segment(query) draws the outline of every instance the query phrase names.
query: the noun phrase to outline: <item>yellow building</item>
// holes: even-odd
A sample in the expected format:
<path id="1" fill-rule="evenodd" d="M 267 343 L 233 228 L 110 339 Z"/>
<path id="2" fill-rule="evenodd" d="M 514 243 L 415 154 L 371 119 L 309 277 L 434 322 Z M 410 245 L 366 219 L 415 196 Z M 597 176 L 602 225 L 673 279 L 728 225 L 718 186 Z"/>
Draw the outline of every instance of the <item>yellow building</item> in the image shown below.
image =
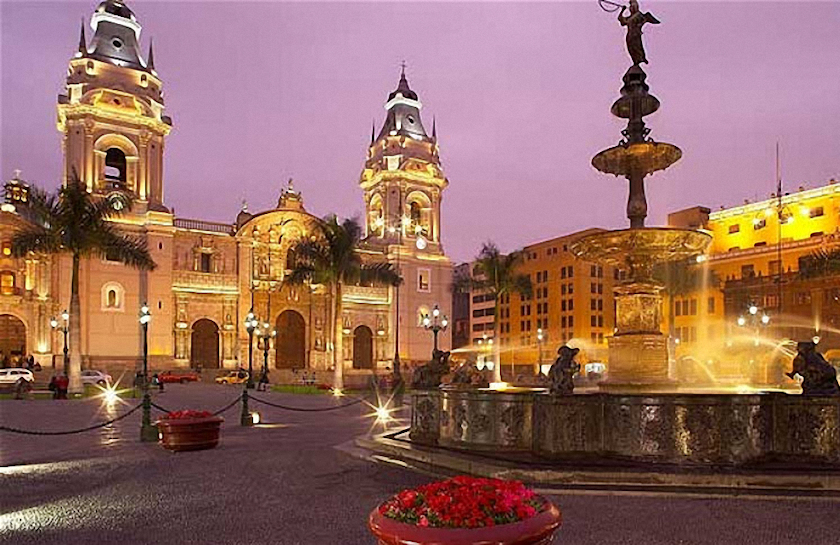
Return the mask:
<path id="1" fill-rule="evenodd" d="M 783 339 L 804 340 L 819 334 L 826 349 L 837 348 L 840 343 L 837 328 L 840 324 L 840 279 L 832 277 L 808 279 L 799 276 L 800 260 L 819 251 L 836 249 L 840 240 L 840 185 L 832 180 L 825 186 L 778 195 L 774 194 L 769 199 L 714 211 L 699 206 L 669 215 L 669 225 L 707 229 L 713 234 L 713 241 L 706 262 L 697 266 L 700 271 L 707 269 L 705 289 L 696 289 L 674 298 L 674 320 L 677 358 L 692 357 L 709 366 L 709 378 L 731 377 L 746 374 L 771 383 L 781 380 L 779 369 L 761 371 L 758 378 L 748 364 L 750 357 L 729 355 L 720 352 L 748 337 L 763 347 L 771 348 Z"/>
<path id="2" fill-rule="evenodd" d="M 544 366 L 554 361 L 558 347 L 566 343 L 584 350 L 587 363 L 606 362 L 607 351 L 606 338 L 615 330 L 613 288 L 618 276 L 618 271 L 576 259 L 569 251 L 569 246 L 577 239 L 600 230 L 590 229 L 526 246 L 522 250 L 524 258 L 518 270 L 529 277 L 534 290 L 530 298 L 513 293 L 504 295 L 500 304 L 498 340 L 503 373 L 506 379 L 515 378 L 517 374 L 532 371 L 540 360 Z M 479 352 L 486 351 L 486 338 L 494 339 L 493 321 L 495 303 L 484 294 L 475 291 L 471 296 L 471 312 L 472 348 Z"/>
<path id="3" fill-rule="evenodd" d="M 324 286 L 293 287 L 283 282 L 295 258 L 288 251 L 300 239 L 318 234 L 320 220 L 305 210 L 301 194 L 290 183 L 281 190 L 276 208 L 251 214 L 245 207 L 231 224 L 176 217 L 164 202 L 164 143 L 174 124 L 164 112 L 163 83 L 155 70 L 152 49 L 143 57 L 138 46 L 142 26 L 124 2 L 104 0 L 91 17 L 92 38 L 88 42 L 83 24 L 78 49 L 69 63 L 65 93 L 58 98 L 58 130 L 63 134 L 64 180 L 77 173 L 91 192 L 101 195 L 124 190 L 135 196 L 135 206 L 117 221 L 123 231 L 145 241 L 158 268 L 150 272 L 137 271 L 106 259 L 88 259 L 82 264 L 80 283 L 83 363 L 88 368 L 135 369 L 141 352 L 140 305 L 147 302 L 153 315 L 149 330 L 150 363 L 153 369 L 176 367 L 231 368 L 248 362 L 248 336 L 242 321 L 250 310 L 278 332 L 269 350 L 269 366 L 280 370 L 273 379 L 291 379 L 293 368 L 319 371 L 328 381 L 333 351 L 339 351 L 349 380 L 365 380 L 371 370 L 389 367 L 397 350 L 404 362 L 427 361 L 432 347 L 432 337 L 424 331 L 418 317 L 436 305 L 449 314 L 452 269 L 441 242 L 440 214 L 442 195 L 448 183 L 441 169 L 436 135 L 425 133 L 420 116 L 421 104 L 402 73 L 398 88 L 388 96 L 384 126 L 371 143 L 359 182 L 366 206 L 365 237 L 360 251 L 363 260 L 394 263 L 406 282 L 400 287 L 345 286 L 340 330 L 334 332 L 329 316 L 329 293 Z M 50 328 L 50 319 L 69 305 L 70 259 L 45 255 L 13 260 L 9 244 L 14 231 L 27 220 L 27 184 L 17 173 L 6 185 L 6 203 L 0 211 L 0 281 L 0 348 L 7 354 L 33 353 L 42 364 L 51 365 L 62 350 L 61 335 Z M 262 349 L 254 352 L 256 364 L 262 363 Z M 397 348 L 397 323 L 401 331 Z"/>

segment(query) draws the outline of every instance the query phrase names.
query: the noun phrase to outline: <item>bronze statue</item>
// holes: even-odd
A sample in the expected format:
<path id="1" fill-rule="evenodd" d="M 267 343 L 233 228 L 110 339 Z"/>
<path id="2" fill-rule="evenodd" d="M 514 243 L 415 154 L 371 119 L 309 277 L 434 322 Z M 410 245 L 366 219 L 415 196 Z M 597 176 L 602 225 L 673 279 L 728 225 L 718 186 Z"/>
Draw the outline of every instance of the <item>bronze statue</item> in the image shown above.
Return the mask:
<path id="1" fill-rule="evenodd" d="M 412 387 L 416 389 L 431 389 L 438 388 L 441 384 L 442 377 L 450 372 L 449 365 L 450 352 L 435 349 L 432 354 L 432 358 L 430 362 L 417 368 L 414 372 L 412 378 Z"/>
<path id="2" fill-rule="evenodd" d="M 572 395 L 574 388 L 573 376 L 580 370 L 580 365 L 573 360 L 580 350 L 577 348 L 573 348 L 563 345 L 558 350 L 558 357 L 552 365 L 549 371 L 548 376 L 550 383 L 550 393 L 560 395 Z"/>
<path id="3" fill-rule="evenodd" d="M 793 370 L 785 374 L 792 379 L 798 373 L 803 379 L 801 392 L 805 395 L 840 395 L 840 384 L 838 384 L 836 371 L 816 349 L 816 345 L 813 341 L 797 342 L 797 354 L 793 361 Z"/>
<path id="4" fill-rule="evenodd" d="M 641 13 L 637 0 L 629 0 L 629 6 L 622 6 L 618 19 L 622 26 L 627 26 L 626 44 L 629 54 L 634 64 L 648 63 L 646 57 L 642 39 L 642 28 L 646 23 L 659 24 L 661 22 L 648 12 Z M 629 10 L 629 15 L 623 15 L 628 8 Z"/>
<path id="5" fill-rule="evenodd" d="M 489 383 L 484 372 L 478 370 L 476 366 L 476 358 L 473 355 L 459 364 L 452 373 L 443 378 L 443 382 L 455 387 L 464 389 L 475 388 L 485 388 L 489 387 Z"/>

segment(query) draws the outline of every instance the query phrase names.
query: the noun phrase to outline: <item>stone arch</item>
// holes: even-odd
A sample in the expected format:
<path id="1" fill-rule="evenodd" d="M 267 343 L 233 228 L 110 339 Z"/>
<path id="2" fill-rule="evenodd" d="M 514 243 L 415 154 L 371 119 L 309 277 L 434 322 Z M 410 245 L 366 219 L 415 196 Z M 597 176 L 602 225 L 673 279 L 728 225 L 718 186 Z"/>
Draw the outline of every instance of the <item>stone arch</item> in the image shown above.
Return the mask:
<path id="1" fill-rule="evenodd" d="M 145 198 L 145 191 L 138 191 L 137 184 L 137 166 L 139 159 L 138 149 L 134 142 L 124 135 L 115 133 L 109 133 L 99 137 L 94 143 L 95 175 L 95 184 L 98 189 L 124 189 L 140 194 L 141 198 Z"/>
<path id="2" fill-rule="evenodd" d="M 220 345 L 219 332 L 219 327 L 214 321 L 207 318 L 202 318 L 195 321 L 192 326 L 191 335 L 190 366 L 194 368 L 200 367 L 206 369 L 208 368 L 215 369 L 220 367 L 219 349 Z"/>
<path id="3" fill-rule="evenodd" d="M 353 369 L 374 369 L 373 346 L 373 332 L 367 325 L 360 325 L 354 329 L 353 344 Z"/>
<path id="4" fill-rule="evenodd" d="M 101 309 L 104 311 L 124 311 L 125 300 L 124 302 L 125 291 L 122 285 L 117 282 L 106 282 L 101 289 Z"/>
<path id="5" fill-rule="evenodd" d="M 27 339 L 27 332 L 25 323 L 19 318 L 11 314 L 0 314 L 0 351 L 2 351 L 3 357 L 25 355 L 27 351 L 26 343 Z M 1 359 L 0 366 L 3 366 Z"/>
<path id="6" fill-rule="evenodd" d="M 433 228 L 433 210 L 432 201 L 429 195 L 422 191 L 416 190 L 411 192 L 406 196 L 404 214 L 409 219 L 409 223 L 406 235 L 413 236 L 421 235 L 428 239 L 434 239 Z"/>
<path id="7" fill-rule="evenodd" d="M 385 226 L 384 205 L 384 200 L 380 193 L 375 193 L 371 198 L 368 207 L 368 235 L 383 235 Z"/>
<path id="8" fill-rule="evenodd" d="M 297 369 L 306 367 L 306 324 L 302 315 L 297 311 L 289 309 L 278 314 L 275 325 L 276 334 L 275 349 L 275 367 L 279 369 Z"/>

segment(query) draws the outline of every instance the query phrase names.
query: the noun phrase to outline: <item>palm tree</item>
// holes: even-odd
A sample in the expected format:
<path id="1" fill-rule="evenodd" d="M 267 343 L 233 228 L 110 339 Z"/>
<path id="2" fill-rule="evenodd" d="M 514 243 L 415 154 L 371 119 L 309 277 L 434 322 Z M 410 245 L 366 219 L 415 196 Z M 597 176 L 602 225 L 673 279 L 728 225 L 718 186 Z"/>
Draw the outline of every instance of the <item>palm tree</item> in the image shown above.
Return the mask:
<path id="1" fill-rule="evenodd" d="M 296 259 L 286 280 L 291 284 L 311 283 L 328 286 L 331 302 L 330 306 L 333 349 L 332 353 L 334 368 L 334 388 L 339 390 L 343 388 L 342 323 L 341 319 L 343 307 L 342 292 L 344 285 L 395 285 L 402 280 L 391 264 L 383 262 L 375 263 L 364 263 L 358 251 L 362 235 L 362 229 L 356 219 L 346 219 L 341 222 L 333 215 L 325 218 L 321 225 L 320 236 L 314 239 L 304 239 L 295 244 L 291 249 Z"/>
<path id="2" fill-rule="evenodd" d="M 52 195 L 36 188 L 30 189 L 29 206 L 29 222 L 15 234 L 12 240 L 12 253 L 17 257 L 23 257 L 31 253 L 52 254 L 70 254 L 72 259 L 71 294 L 69 313 L 70 356 L 68 374 L 70 392 L 81 392 L 81 334 L 79 284 L 79 274 L 81 259 L 91 256 L 101 256 L 138 269 L 151 270 L 156 266 L 143 240 L 122 234 L 114 223 L 109 220 L 120 216 L 131 207 L 133 200 L 126 192 L 115 192 L 106 197 L 89 193 L 85 185 L 74 170 L 67 184 Z"/>
<path id="3" fill-rule="evenodd" d="M 516 251 L 503 255 L 493 242 L 486 242 L 482 247 L 470 272 L 466 276 L 455 279 L 455 290 L 461 290 L 478 291 L 492 296 L 494 300 L 494 354 L 495 364 L 493 368 L 493 382 L 501 382 L 501 370 L 499 328 L 500 308 L 502 296 L 513 293 L 517 293 L 525 297 L 530 297 L 532 293 L 532 284 L 528 275 L 518 273 L 517 269 L 524 259 L 524 252 Z"/>

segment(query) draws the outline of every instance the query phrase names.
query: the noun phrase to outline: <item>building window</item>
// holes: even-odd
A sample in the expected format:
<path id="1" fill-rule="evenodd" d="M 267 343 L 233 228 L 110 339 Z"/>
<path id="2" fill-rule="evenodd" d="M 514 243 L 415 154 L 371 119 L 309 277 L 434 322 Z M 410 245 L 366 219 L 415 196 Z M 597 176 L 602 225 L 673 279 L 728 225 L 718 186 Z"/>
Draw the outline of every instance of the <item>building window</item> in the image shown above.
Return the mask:
<path id="1" fill-rule="evenodd" d="M 697 315 L 697 300 L 695 299 L 691 299 L 690 302 L 690 315 L 694 316 Z"/>
<path id="2" fill-rule="evenodd" d="M 733 224 L 728 227 L 728 233 L 730 234 L 734 234 L 739 232 L 740 230 L 740 225 L 738 224 Z"/>
<path id="3" fill-rule="evenodd" d="M 678 300 L 677 300 L 674 305 L 675 309 L 675 316 L 679 317 L 680 316 L 682 315 L 682 301 Z"/>
<path id="4" fill-rule="evenodd" d="M 824 215 L 824 210 L 822 206 L 812 208 L 809 212 L 810 219 L 811 218 L 819 217 Z"/>
<path id="5" fill-rule="evenodd" d="M 713 297 L 709 297 L 707 303 L 707 312 L 710 314 L 714 314 L 715 310 L 715 298 Z"/>
<path id="6" fill-rule="evenodd" d="M 2 255 L 5 257 L 11 256 L 12 250 L 10 241 L 3 241 L 2 244 Z"/>
<path id="7" fill-rule="evenodd" d="M 753 222 L 753 226 L 754 230 L 758 230 L 763 229 L 766 225 L 766 219 L 762 218 L 760 219 L 756 218 Z"/>
<path id="8" fill-rule="evenodd" d="M 199 268 L 200 272 L 207 273 L 211 273 L 212 263 L 212 254 L 208 253 L 200 253 Z"/>
<path id="9" fill-rule="evenodd" d="M 4 271 L 0 273 L 0 294 L 5 295 L 13 295 L 15 291 L 15 274 L 10 271 Z"/>
<path id="10" fill-rule="evenodd" d="M 770 276 L 778 275 L 781 271 L 781 262 L 778 260 L 773 260 L 768 263 L 768 271 Z"/>
<path id="11" fill-rule="evenodd" d="M 126 179 L 126 157 L 124 152 L 117 148 L 110 148 L 106 151 L 104 176 L 106 180 L 114 183 L 120 186 L 124 186 Z"/>
<path id="12" fill-rule="evenodd" d="M 421 292 L 431 292 L 430 282 L 430 278 L 431 274 L 429 269 L 418 269 L 418 277 L 417 290 Z"/>
<path id="13" fill-rule="evenodd" d="M 568 309 L 569 311 L 573 311 L 574 309 L 574 299 L 569 299 L 568 302 Z"/>
<path id="14" fill-rule="evenodd" d="M 741 266 L 741 277 L 745 279 L 754 278 L 755 274 L 754 266 L 755 265 L 751 264 Z"/>
<path id="15" fill-rule="evenodd" d="M 108 282 L 102 286 L 101 293 L 101 309 L 104 311 L 124 311 L 124 289 L 121 284 L 114 282 Z"/>

